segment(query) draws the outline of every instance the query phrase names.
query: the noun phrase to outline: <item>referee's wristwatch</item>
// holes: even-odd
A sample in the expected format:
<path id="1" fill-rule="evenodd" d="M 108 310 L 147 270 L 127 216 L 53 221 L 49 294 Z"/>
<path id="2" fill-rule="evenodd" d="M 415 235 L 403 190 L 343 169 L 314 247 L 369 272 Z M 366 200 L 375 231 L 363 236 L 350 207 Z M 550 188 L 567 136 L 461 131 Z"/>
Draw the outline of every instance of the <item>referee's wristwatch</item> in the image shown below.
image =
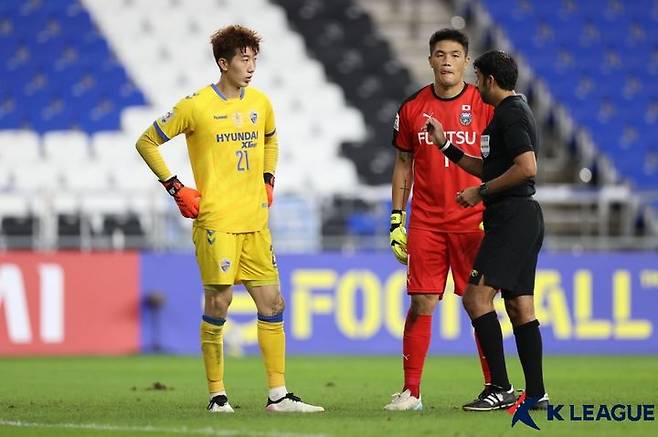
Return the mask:
<path id="1" fill-rule="evenodd" d="M 485 182 L 479 186 L 478 192 L 481 197 L 483 200 L 487 199 L 488 195 L 489 195 L 487 183 Z"/>

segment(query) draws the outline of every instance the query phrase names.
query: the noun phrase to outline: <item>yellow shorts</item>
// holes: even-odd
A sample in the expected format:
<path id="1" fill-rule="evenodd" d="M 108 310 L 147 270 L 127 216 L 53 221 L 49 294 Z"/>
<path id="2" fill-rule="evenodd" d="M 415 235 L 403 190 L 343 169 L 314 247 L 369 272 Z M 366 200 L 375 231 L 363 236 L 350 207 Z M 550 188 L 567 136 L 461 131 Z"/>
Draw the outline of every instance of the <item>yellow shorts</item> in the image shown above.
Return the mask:
<path id="1" fill-rule="evenodd" d="M 195 253 L 201 276 L 203 285 L 231 285 L 239 283 L 247 283 L 252 286 L 273 285 L 279 283 L 279 279 L 275 256 L 273 251 L 271 235 L 269 229 L 248 233 L 224 233 L 210 230 L 194 225 L 193 232 L 193 240 L 195 247 Z"/>

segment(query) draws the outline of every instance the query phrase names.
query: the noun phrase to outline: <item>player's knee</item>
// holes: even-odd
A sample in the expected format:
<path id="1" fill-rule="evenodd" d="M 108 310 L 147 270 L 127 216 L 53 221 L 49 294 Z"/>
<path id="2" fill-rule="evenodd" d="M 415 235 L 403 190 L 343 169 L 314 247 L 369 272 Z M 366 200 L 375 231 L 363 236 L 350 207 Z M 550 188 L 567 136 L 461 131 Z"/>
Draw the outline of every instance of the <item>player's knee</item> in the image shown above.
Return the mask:
<path id="1" fill-rule="evenodd" d="M 529 322 L 536 318 L 534 311 L 534 303 L 532 299 L 527 296 L 520 296 L 520 297 L 509 299 L 505 299 L 505 305 L 507 313 L 513 326 L 519 326 Z"/>
<path id="2" fill-rule="evenodd" d="M 474 313 L 477 308 L 476 303 L 476 299 L 474 293 L 470 292 L 466 291 L 468 292 L 465 292 L 462 298 L 462 303 L 465 309 L 470 316 L 473 312 Z"/>
<path id="3" fill-rule="evenodd" d="M 283 313 L 285 308 L 285 302 L 283 298 L 280 293 L 279 293 L 267 299 L 259 304 L 258 307 L 259 314 L 266 316 L 273 316 L 278 315 Z"/>
<path id="4" fill-rule="evenodd" d="M 505 301 L 506 311 L 513 325 L 519 318 L 519 313 L 518 309 L 514 304 L 510 305 L 508 300 Z"/>
<path id="5" fill-rule="evenodd" d="M 493 310 L 493 305 L 486 294 L 474 288 L 469 288 L 463 297 L 462 302 L 465 309 L 471 318 L 472 319 L 479 317 L 481 315 Z"/>
<path id="6" fill-rule="evenodd" d="M 280 314 L 284 312 L 285 308 L 285 300 L 284 300 L 282 295 L 278 294 L 275 298 L 272 305 L 272 313 L 275 314 Z"/>
<path id="7" fill-rule="evenodd" d="M 438 295 L 412 295 L 411 302 L 409 310 L 412 316 L 425 315 L 431 315 L 433 312 L 437 302 L 438 302 Z"/>
<path id="8" fill-rule="evenodd" d="M 513 315 L 508 311 L 508 315 L 513 328 L 523 325 L 532 321 L 536 319 L 535 314 L 527 314 L 520 312 L 518 312 Z"/>
<path id="9" fill-rule="evenodd" d="M 207 315 L 212 317 L 225 318 L 229 307 L 232 301 L 232 293 L 218 287 L 211 286 L 207 286 L 204 291 L 204 313 Z"/>

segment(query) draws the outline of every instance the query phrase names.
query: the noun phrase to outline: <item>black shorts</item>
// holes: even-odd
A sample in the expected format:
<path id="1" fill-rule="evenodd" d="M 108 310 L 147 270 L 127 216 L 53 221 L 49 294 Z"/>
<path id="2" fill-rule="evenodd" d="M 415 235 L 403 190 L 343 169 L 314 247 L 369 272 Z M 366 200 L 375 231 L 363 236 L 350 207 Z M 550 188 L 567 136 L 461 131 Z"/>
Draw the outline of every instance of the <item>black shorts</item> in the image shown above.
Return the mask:
<path id="1" fill-rule="evenodd" d="M 484 285 L 501 290 L 502 297 L 507 299 L 522 295 L 534 295 L 535 276 L 538 256 L 544 238 L 544 224 L 542 211 L 540 205 L 534 200 L 530 198 L 508 198 L 487 206 L 484 212 L 484 223 L 485 235 L 474 263 L 469 283 L 477 285 L 484 276 Z"/>

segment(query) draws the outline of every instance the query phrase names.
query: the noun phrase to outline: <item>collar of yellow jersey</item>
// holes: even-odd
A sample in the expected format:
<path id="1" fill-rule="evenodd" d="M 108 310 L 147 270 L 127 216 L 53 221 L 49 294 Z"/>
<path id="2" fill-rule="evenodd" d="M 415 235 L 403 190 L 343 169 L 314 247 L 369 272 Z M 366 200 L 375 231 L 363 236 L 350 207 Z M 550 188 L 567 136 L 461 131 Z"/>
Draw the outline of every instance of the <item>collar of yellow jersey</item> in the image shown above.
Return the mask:
<path id="1" fill-rule="evenodd" d="M 229 100 L 220 90 L 214 82 L 211 86 L 216 93 L 222 100 L 227 101 Z M 245 88 L 241 88 L 240 93 L 240 100 L 242 100 L 244 96 L 245 92 Z"/>

